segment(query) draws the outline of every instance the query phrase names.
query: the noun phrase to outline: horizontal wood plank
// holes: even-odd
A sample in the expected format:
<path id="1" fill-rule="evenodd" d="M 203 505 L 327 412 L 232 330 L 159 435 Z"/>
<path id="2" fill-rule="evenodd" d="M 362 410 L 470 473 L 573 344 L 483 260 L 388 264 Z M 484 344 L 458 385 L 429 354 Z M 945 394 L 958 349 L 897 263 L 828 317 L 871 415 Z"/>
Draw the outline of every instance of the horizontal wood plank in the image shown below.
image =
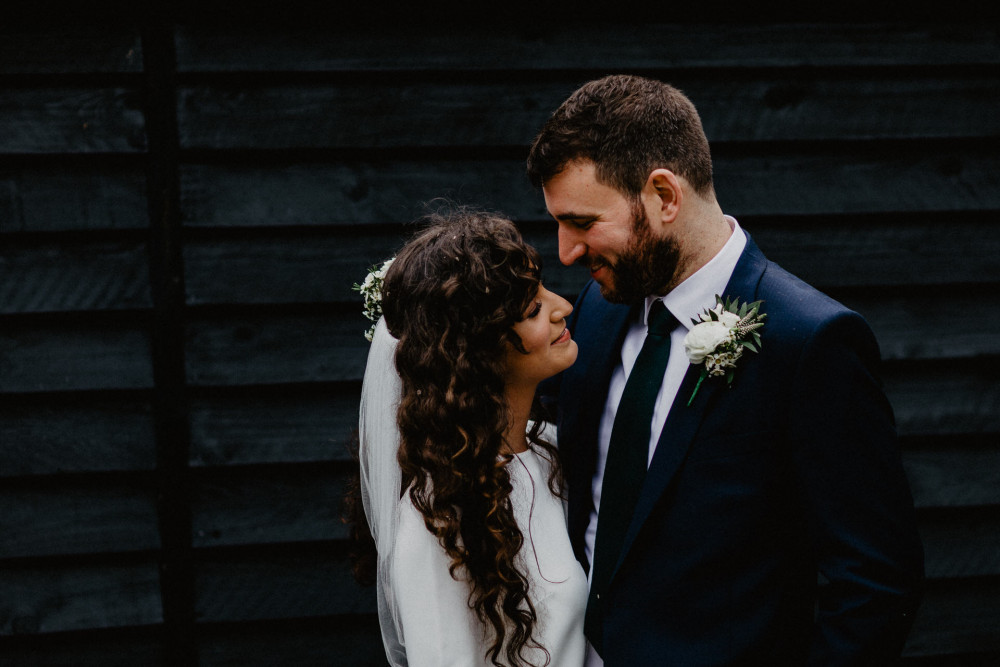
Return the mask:
<path id="1" fill-rule="evenodd" d="M 821 226 L 748 225 L 747 230 L 767 257 L 807 282 L 820 288 L 933 285 L 992 283 L 1000 282 L 1000 265 L 991 258 L 992 253 L 1000 250 L 1000 226 L 988 219 L 955 218 L 944 227 L 930 222 L 904 220 L 886 225 L 848 219 Z"/>
<path id="2" fill-rule="evenodd" d="M 117 25 L 110 21 L 98 23 L 55 24 L 6 26 L 0 27 L 0 74 L 124 73 L 142 72 L 141 42 L 136 29 L 125 24 Z"/>
<path id="3" fill-rule="evenodd" d="M 955 290 L 944 288 L 923 293 L 918 289 L 890 289 L 882 290 L 863 287 L 845 294 L 844 303 L 868 319 L 879 343 L 883 359 L 898 361 L 937 359 L 969 359 L 1000 354 L 1000 337 L 961 331 L 954 325 L 974 309 L 981 308 L 981 304 L 990 300 L 993 289 L 989 284 Z M 962 368 L 970 372 L 980 388 L 986 388 L 984 383 L 985 375 L 972 364 Z M 805 270 L 806 252 L 793 263 L 804 270 L 796 272 L 808 280 L 809 272 Z M 844 261 L 842 267 L 851 266 L 846 271 L 862 270 L 862 262 Z M 984 315 L 984 325 L 988 329 L 994 326 L 993 315 Z M 871 256 L 865 258 L 872 267 L 876 262 Z M 991 393 L 995 399 L 995 392 L 989 392 L 983 399 L 988 400 Z M 824 284 L 819 279 L 810 282 Z M 833 270 L 832 261 L 828 269 Z"/>
<path id="4" fill-rule="evenodd" d="M 374 235 L 350 234 L 345 230 L 331 235 L 278 234 L 260 238 L 232 238 L 192 241 L 185 245 L 184 256 L 186 298 L 188 305 L 258 303 L 326 303 L 359 301 L 360 297 L 352 288 L 353 284 L 363 280 L 370 266 L 390 257 L 406 240 L 405 232 Z"/>
<path id="5" fill-rule="evenodd" d="M 278 386 L 252 395 L 215 390 L 208 397 L 194 396 L 191 400 L 191 464 L 197 466 L 278 462 L 349 461 L 351 438 L 358 424 L 359 386 L 352 383 L 345 388 L 332 390 L 315 384 L 292 390 Z"/>
<path id="6" fill-rule="evenodd" d="M 348 538 L 348 528 L 340 519 L 348 472 L 304 469 L 300 467 L 258 466 L 251 468 L 201 470 L 196 478 L 193 506 L 194 544 L 198 547 L 295 543 Z M 921 532 L 927 556 L 927 576 L 933 579 L 957 578 L 973 576 L 1000 576 L 1000 497 L 993 486 L 997 480 L 989 471 L 975 473 L 981 467 L 996 466 L 996 454 L 991 460 L 981 452 L 956 447 L 935 452 L 941 460 L 947 455 L 950 466 L 944 470 L 925 465 L 930 454 L 905 452 L 904 457 L 921 511 L 919 516 Z M 938 498 L 930 486 L 943 475 L 961 476 L 966 485 L 961 499 L 976 505 L 990 503 L 984 507 L 928 507 L 927 503 Z"/>
<path id="7" fill-rule="evenodd" d="M 1000 226 L 985 220 L 954 220 L 945 235 L 933 221 L 857 221 L 848 219 L 826 224 L 781 225 L 751 222 L 747 229 L 768 258 L 820 289 L 880 286 L 947 285 L 955 283 L 1000 283 L 1000 264 L 992 260 L 1000 251 Z M 309 234 L 281 231 L 249 235 L 235 232 L 209 239 L 192 239 L 184 249 L 186 296 L 189 305 L 228 304 L 335 303 L 361 302 L 352 285 L 363 280 L 370 267 L 394 255 L 416 228 L 398 227 L 375 232 L 343 230 Z M 543 279 L 549 289 L 568 296 L 578 293 L 589 277 L 585 269 L 560 265 L 555 224 L 527 226 L 524 237 L 540 252 L 543 260 Z M 911 314 L 904 311 L 917 305 L 910 296 L 886 304 L 884 295 L 858 301 L 864 314 L 884 320 L 888 329 L 901 320 L 931 315 L 945 321 L 943 312 L 963 314 L 969 301 L 961 295 L 941 300 L 946 311 L 936 310 L 927 304 Z M 886 307 L 892 314 L 877 311 Z"/>
<path id="8" fill-rule="evenodd" d="M 163 622 L 158 569 L 155 561 L 128 565 L 113 565 L 30 567 L 4 566 L 4 576 L 0 578 L 0 635 L 13 635 L 50 633 L 159 624 Z"/>
<path id="9" fill-rule="evenodd" d="M 154 626 L 121 630 L 89 630 L 82 633 L 22 635 L 15 638 L 7 637 L 0 644 L 0 665 L 15 667 L 137 667 L 169 667 L 163 663 L 164 652 L 160 630 Z"/>
<path id="10" fill-rule="evenodd" d="M 516 219 L 548 219 L 541 193 L 532 189 L 525 174 L 523 161 L 486 159 L 465 161 L 448 160 L 297 163 L 279 160 L 266 164 L 182 164 L 180 169 L 182 206 L 185 225 L 201 227 L 235 227 L 371 224 L 410 222 L 425 212 L 424 204 L 436 198 L 445 197 L 463 203 L 501 210 Z"/>
<path id="11" fill-rule="evenodd" d="M 140 91 L 123 88 L 102 89 L 78 87 L 74 88 L 18 88 L 6 90 L 0 101 L 0 153 L 132 153 L 145 150 L 145 128 Z"/>
<path id="12" fill-rule="evenodd" d="M 185 164 L 181 166 L 182 209 L 185 225 L 204 227 L 259 227 L 407 223 L 425 212 L 424 204 L 440 197 L 495 210 L 522 222 L 549 220 L 541 193 L 528 184 L 523 160 L 479 159 L 465 161 L 451 160 L 293 163 L 285 161 L 258 164 Z M 717 151 L 714 160 L 716 192 L 725 211 L 735 216 L 789 216 L 976 211 L 996 211 L 1000 206 L 1000 160 L 993 151 L 974 149 L 943 151 L 915 142 L 912 146 L 878 150 L 824 149 L 784 152 L 763 148 L 748 155 L 736 155 L 726 150 Z"/>
<path id="13" fill-rule="evenodd" d="M 189 323 L 186 349 L 188 379 L 192 385 L 240 385 L 356 381 L 362 379 L 368 344 L 362 335 L 371 323 L 360 315 L 360 307 L 355 311 L 340 312 L 328 316 L 316 314 L 291 315 L 279 313 L 267 315 L 263 308 L 257 316 L 199 317 Z M 948 315 L 953 312 L 959 317 L 977 304 L 972 293 L 968 300 L 945 295 L 935 298 L 880 301 L 857 300 L 864 307 L 861 312 L 872 320 L 885 359 L 896 360 L 974 359 L 979 356 L 997 354 L 997 338 L 990 334 L 996 316 L 984 311 L 983 327 L 969 331 L 952 325 L 956 320 Z M 977 374 L 967 377 L 950 377 L 953 388 L 966 390 L 963 395 L 973 399 L 980 390 L 986 391 L 972 400 L 968 409 L 957 406 L 955 400 L 946 398 L 938 411 L 922 415 L 917 412 L 908 413 L 919 430 L 921 421 L 989 414 L 998 399 L 984 375 Z M 930 387 L 916 378 L 909 377 L 908 400 L 926 406 Z M 918 313 L 943 313 L 942 317 L 929 317 Z"/>
<path id="14" fill-rule="evenodd" d="M 990 507 L 979 510 L 963 509 L 933 512 L 922 512 L 918 515 L 921 536 L 925 551 L 925 566 L 927 578 L 934 579 L 987 576 L 1000 576 L 1000 507 Z"/>
<path id="15" fill-rule="evenodd" d="M 252 394 L 226 387 L 213 388 L 209 397 L 195 395 L 191 400 L 192 440 L 192 466 L 319 461 L 347 461 L 353 433 L 357 426 L 360 376 L 357 381 L 333 389 L 321 384 L 306 384 L 292 388 L 281 385 L 256 387 Z M 946 451 L 955 443 L 970 435 L 995 433 L 1000 390 L 987 371 L 977 372 L 975 362 L 929 365 L 888 365 L 883 374 L 887 393 L 893 406 L 900 434 L 905 437 L 943 437 L 940 446 Z"/>
<path id="16" fill-rule="evenodd" d="M 149 336 L 144 323 L 92 317 L 86 322 L 73 322 L 71 326 L 67 325 L 0 320 L 0 393 L 108 389 L 132 389 L 153 387 Z"/>
<path id="17" fill-rule="evenodd" d="M 348 538 L 348 530 L 341 520 L 343 500 L 346 488 L 344 476 L 326 467 L 309 466 L 257 467 L 246 469 L 212 469 L 199 471 L 195 478 L 192 506 L 193 546 L 200 547 L 305 542 Z"/>
<path id="18" fill-rule="evenodd" d="M 986 446 L 976 443 L 965 445 L 960 443 L 946 449 L 932 446 L 925 446 L 903 451 L 903 463 L 909 480 L 915 503 L 918 508 L 946 508 L 996 506 L 1000 505 L 1000 443 Z"/>
<path id="19" fill-rule="evenodd" d="M 188 383 L 193 386 L 233 386 L 297 382 L 332 382 L 361 379 L 369 345 L 363 334 L 371 323 L 358 312 L 339 317 L 315 315 L 267 317 L 209 318 L 192 319 L 188 326 L 186 345 L 186 363 Z"/>
<path id="20" fill-rule="evenodd" d="M 470 147 L 527 146 L 552 111 L 575 89 L 578 81 L 504 83 L 475 81 L 461 83 L 351 84 L 245 86 L 205 85 L 181 87 L 178 91 L 178 118 L 181 147 L 206 149 L 385 148 L 459 146 Z M 995 77 L 970 75 L 946 77 L 883 75 L 867 72 L 864 78 L 746 76 L 738 86 L 728 79 L 675 76 L 672 82 L 687 93 L 698 108 L 710 142 L 745 141 L 847 140 L 996 137 L 1000 132 L 1000 118 L 993 112 L 1000 102 L 1000 88 Z"/>
<path id="21" fill-rule="evenodd" d="M 45 402 L 18 400 L 8 396 L 0 404 L 0 477 L 62 473 L 153 470 L 156 464 L 154 430 L 150 404 L 138 399 L 72 400 L 63 395 Z"/>
<path id="22" fill-rule="evenodd" d="M 93 163 L 70 165 L 56 163 L 40 167 L 9 167 L 0 169 L 0 233 L 104 230 L 125 229 L 146 229 L 149 225 L 145 177 L 140 166 L 107 165 L 95 157 Z"/>
<path id="23" fill-rule="evenodd" d="M 1000 592 L 1000 578 L 973 578 L 934 583 L 928 586 L 904 652 L 906 656 L 940 655 L 1000 651 Z"/>
<path id="24" fill-rule="evenodd" d="M 179 25 L 176 35 L 178 66 L 180 72 L 343 72 L 460 71 L 647 70 L 702 68 L 726 68 L 996 64 L 1000 61 L 994 33 L 983 25 L 916 25 L 840 23 L 794 24 L 748 24 L 738 23 L 634 25 L 610 22 L 601 24 L 508 26 L 469 25 L 457 30 L 448 25 L 422 26 L 420 30 L 384 25 L 377 31 L 339 29 L 332 25 L 290 28 L 278 32 L 262 25 L 234 26 Z"/>
<path id="25" fill-rule="evenodd" d="M 197 619 L 201 622 L 224 622 L 295 618 L 351 614 L 374 614 L 377 608 L 374 587 L 361 587 L 354 579 L 347 560 L 332 551 L 315 550 L 315 553 L 265 555 L 237 554 L 227 557 L 204 558 L 197 564 L 196 584 L 198 595 L 196 606 Z"/>
<path id="26" fill-rule="evenodd" d="M 41 483 L 31 479 L 5 482 L 0 493 L 0 558 L 12 558 L 61 555 L 111 553 L 158 549 L 160 545 L 156 508 L 155 488 L 150 483 L 94 481 L 64 481 Z"/>
<path id="27" fill-rule="evenodd" d="M 288 622 L 247 623 L 218 628 L 206 623 L 199 627 L 199 667 L 273 667 L 277 665 L 294 665 L 298 667 L 327 667 L 334 663 L 340 667 L 373 667 L 385 664 L 385 655 L 376 616 L 338 617 L 328 619 L 298 619 Z"/>
<path id="28" fill-rule="evenodd" d="M 131 241 L 119 242 L 77 242 L 71 243 L 6 243 L 0 250 L 0 313 L 61 312 L 149 308 L 151 304 L 148 254 L 144 243 Z"/>
<path id="29" fill-rule="evenodd" d="M 991 435 L 1000 432 L 996 417 L 1000 412 L 1000 387 L 989 364 L 982 364 L 974 358 L 960 363 L 948 362 L 942 365 L 909 364 L 903 363 L 890 365 L 882 371 L 885 390 L 893 406 L 899 433 L 903 436 L 956 436 Z"/>

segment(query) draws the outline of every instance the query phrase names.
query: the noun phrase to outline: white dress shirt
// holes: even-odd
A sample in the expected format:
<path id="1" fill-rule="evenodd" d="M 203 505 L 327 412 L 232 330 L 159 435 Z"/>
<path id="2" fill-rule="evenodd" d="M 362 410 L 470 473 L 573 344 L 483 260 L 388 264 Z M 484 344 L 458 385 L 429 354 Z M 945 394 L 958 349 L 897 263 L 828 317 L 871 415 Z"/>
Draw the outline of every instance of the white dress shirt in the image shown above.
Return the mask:
<path id="1" fill-rule="evenodd" d="M 711 260 L 665 296 L 650 296 L 646 298 L 642 320 L 631 324 L 621 347 L 621 360 L 613 372 L 606 402 L 599 426 L 597 466 L 592 481 L 594 507 L 585 536 L 586 553 L 589 563 L 593 559 L 604 472 L 613 424 L 628 376 L 639 354 L 647 333 L 646 317 L 653 302 L 660 299 L 681 324 L 671 333 L 671 348 L 665 373 L 654 407 L 651 428 L 647 465 L 653 456 L 659 437 L 689 364 L 683 345 L 684 338 L 692 326 L 692 319 L 715 305 L 715 295 L 725 296 L 724 290 L 746 245 L 746 236 L 734 218 L 725 216 L 733 231 L 724 246 Z M 601 667 L 604 663 L 589 644 L 586 667 Z"/>

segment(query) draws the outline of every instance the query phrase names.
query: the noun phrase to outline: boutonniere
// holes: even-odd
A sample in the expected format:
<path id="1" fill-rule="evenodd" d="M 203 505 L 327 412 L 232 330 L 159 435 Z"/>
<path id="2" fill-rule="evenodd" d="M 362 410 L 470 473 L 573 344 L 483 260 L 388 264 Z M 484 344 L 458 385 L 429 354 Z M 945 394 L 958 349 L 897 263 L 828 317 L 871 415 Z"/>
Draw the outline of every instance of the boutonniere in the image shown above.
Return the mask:
<path id="1" fill-rule="evenodd" d="M 382 286 L 387 270 L 395 259 L 394 257 L 383 262 L 381 266 L 373 265 L 362 283 L 353 285 L 353 289 L 361 293 L 364 301 L 364 315 L 373 322 L 370 328 L 365 332 L 365 336 L 368 341 L 372 341 L 377 323 L 382 314 Z"/>
<path id="2" fill-rule="evenodd" d="M 700 377 L 686 405 L 690 406 L 702 383 L 708 377 L 726 377 L 727 385 L 731 385 L 735 376 L 736 364 L 746 348 L 755 353 L 762 347 L 759 331 L 764 325 L 765 313 L 760 312 L 762 301 L 740 304 L 738 298 L 724 300 L 716 294 L 716 305 L 691 321 L 695 325 L 684 338 L 684 349 L 691 364 L 702 365 Z"/>

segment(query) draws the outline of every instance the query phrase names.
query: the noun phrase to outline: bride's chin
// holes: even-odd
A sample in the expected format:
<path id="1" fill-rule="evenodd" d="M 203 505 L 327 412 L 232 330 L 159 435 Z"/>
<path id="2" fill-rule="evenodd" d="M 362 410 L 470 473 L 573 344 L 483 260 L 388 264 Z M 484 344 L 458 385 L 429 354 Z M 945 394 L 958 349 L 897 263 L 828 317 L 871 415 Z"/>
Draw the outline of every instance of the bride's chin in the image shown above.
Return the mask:
<path id="1" fill-rule="evenodd" d="M 575 340 L 570 340 L 566 345 L 566 357 L 564 365 L 560 368 L 558 372 L 565 370 L 574 364 L 578 355 L 578 347 Z"/>

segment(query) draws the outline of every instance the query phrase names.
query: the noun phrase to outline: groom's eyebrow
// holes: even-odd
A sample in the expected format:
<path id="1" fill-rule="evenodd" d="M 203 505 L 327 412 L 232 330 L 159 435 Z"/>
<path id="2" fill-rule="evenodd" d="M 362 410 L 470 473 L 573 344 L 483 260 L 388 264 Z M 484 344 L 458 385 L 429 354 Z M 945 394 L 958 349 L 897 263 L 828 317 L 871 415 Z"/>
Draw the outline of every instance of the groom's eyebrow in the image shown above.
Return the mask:
<path id="1" fill-rule="evenodd" d="M 556 220 L 562 222 L 570 222 L 587 221 L 596 219 L 600 216 L 596 214 L 584 214 L 570 211 L 551 216 Z"/>

